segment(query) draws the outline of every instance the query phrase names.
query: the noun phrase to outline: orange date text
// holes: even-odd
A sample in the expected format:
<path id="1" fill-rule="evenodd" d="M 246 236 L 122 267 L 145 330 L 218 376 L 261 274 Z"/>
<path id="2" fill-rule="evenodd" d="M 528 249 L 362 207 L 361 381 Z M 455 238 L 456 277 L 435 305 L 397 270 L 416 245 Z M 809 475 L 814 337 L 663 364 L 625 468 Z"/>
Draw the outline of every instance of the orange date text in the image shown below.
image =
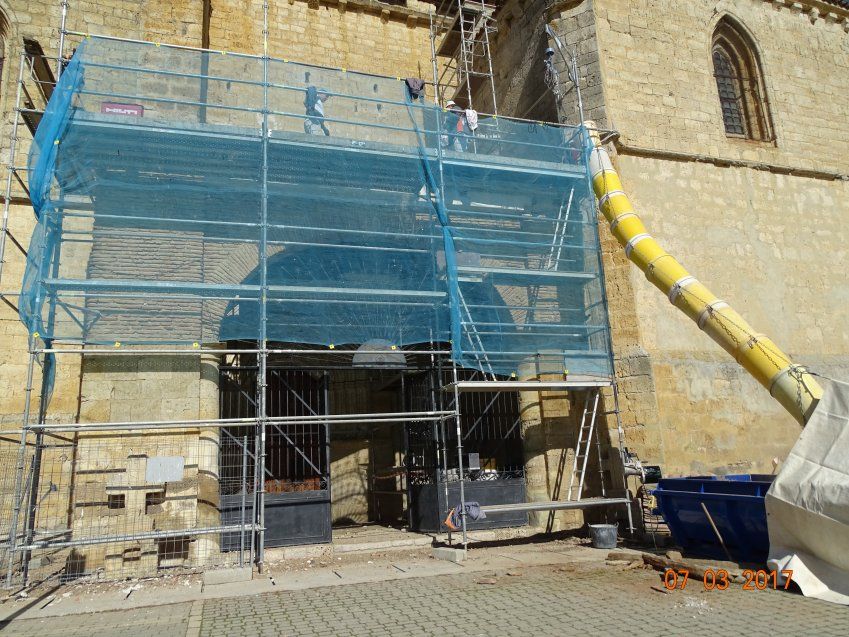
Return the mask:
<path id="1" fill-rule="evenodd" d="M 767 570 L 756 570 L 746 569 L 742 571 L 743 581 L 742 589 L 748 591 L 784 588 L 782 589 L 787 590 L 792 580 L 793 570 L 783 569 L 779 571 Z M 705 590 L 728 590 L 734 578 L 724 569 L 710 569 L 705 570 L 702 582 Z M 664 587 L 668 590 L 685 589 L 690 581 L 690 571 L 686 569 L 668 569 L 664 572 L 663 579 Z"/>

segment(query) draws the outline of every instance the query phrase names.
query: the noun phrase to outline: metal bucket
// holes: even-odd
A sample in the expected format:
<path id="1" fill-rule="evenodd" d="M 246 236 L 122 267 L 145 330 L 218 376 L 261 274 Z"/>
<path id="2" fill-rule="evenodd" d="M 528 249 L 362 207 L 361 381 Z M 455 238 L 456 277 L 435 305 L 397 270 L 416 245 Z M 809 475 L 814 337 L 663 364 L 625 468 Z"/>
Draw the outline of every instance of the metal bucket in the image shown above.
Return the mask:
<path id="1" fill-rule="evenodd" d="M 617 539 L 618 524 L 593 524 L 589 526 L 592 547 L 600 549 L 612 549 L 616 547 Z"/>

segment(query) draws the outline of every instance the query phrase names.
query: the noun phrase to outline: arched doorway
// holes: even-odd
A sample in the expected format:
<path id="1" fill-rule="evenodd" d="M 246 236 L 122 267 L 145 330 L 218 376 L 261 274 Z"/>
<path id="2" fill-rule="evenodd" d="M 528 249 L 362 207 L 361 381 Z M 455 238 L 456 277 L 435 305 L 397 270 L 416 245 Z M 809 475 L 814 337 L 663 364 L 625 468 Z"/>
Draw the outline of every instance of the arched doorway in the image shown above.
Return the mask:
<path id="1" fill-rule="evenodd" d="M 394 347 L 387 337 L 428 333 L 437 307 L 426 304 L 340 304 L 327 311 L 323 325 L 303 324 L 302 308 L 280 296 L 268 305 L 269 334 L 286 338 L 269 344 L 266 398 L 270 422 L 266 434 L 266 471 L 262 478 L 266 492 L 266 546 L 328 542 L 332 531 L 371 525 L 437 532 L 448 508 L 454 506 L 459 482 L 456 428 L 438 420 L 416 420 L 412 413 L 452 410 L 453 395 L 440 389 L 451 380 L 452 362 L 443 352 L 451 348 L 447 340 L 402 340 L 402 347 Z M 525 498 L 518 397 L 507 393 L 496 397 L 464 394 L 461 401 L 465 475 L 479 502 L 521 502 Z M 282 250 L 268 259 L 268 282 L 273 294 L 316 280 L 315 265 L 321 259 L 322 271 L 335 271 L 343 260 L 351 268 L 349 254 L 324 247 Z M 221 366 L 221 418 L 235 418 L 256 416 L 257 355 L 246 353 Z M 259 315 L 256 300 L 231 301 L 221 325 L 221 337 L 235 349 L 253 349 L 257 343 L 244 338 L 255 333 Z M 468 287 L 465 298 L 489 306 L 493 321 L 505 321 L 509 314 L 493 286 L 482 282 Z M 516 526 L 528 522 L 525 514 L 480 520 L 477 527 Z M 434 268 L 426 255 L 409 262 L 408 273 Z M 330 414 L 332 421 L 286 423 L 287 418 L 307 418 Z M 232 512 L 238 508 L 238 493 L 225 495 L 223 505 Z M 243 281 L 244 286 L 257 286 L 259 273 L 255 269 Z M 327 325 L 332 326 L 338 340 L 328 342 Z M 369 275 L 365 260 L 352 268 L 362 267 L 363 279 Z M 459 370 L 464 379 L 482 372 Z M 239 462 L 223 461 L 221 465 L 239 469 Z M 246 441 L 248 449 L 255 449 L 255 439 Z"/>

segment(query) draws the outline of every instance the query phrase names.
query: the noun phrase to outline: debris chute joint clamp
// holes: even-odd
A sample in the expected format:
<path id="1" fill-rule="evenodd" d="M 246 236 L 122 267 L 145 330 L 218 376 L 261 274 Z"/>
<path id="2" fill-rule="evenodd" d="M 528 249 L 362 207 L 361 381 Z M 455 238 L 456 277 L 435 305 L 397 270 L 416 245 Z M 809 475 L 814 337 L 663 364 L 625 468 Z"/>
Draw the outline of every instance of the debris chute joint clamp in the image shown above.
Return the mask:
<path id="1" fill-rule="evenodd" d="M 614 232 L 621 221 L 629 217 L 637 217 L 636 212 L 626 212 L 615 218 L 610 222 L 610 231 Z"/>
<path id="2" fill-rule="evenodd" d="M 651 238 L 651 236 L 647 233 L 641 233 L 631 238 L 626 244 L 624 249 L 627 257 L 630 258 L 631 253 L 637 243 L 638 243 L 644 239 Z"/>
<path id="3" fill-rule="evenodd" d="M 669 301 L 674 304 L 677 298 L 686 286 L 697 281 L 696 277 L 689 275 L 681 278 L 674 283 L 670 289 L 668 296 Z"/>
<path id="4" fill-rule="evenodd" d="M 746 346 L 750 349 L 754 349 L 758 344 L 761 339 L 767 338 L 765 334 L 752 334 L 746 342 Z"/>
<path id="5" fill-rule="evenodd" d="M 625 193 L 621 190 L 612 190 L 603 195 L 598 201 L 599 208 L 602 208 L 604 205 L 609 203 L 610 199 L 617 196 L 625 196 Z"/>
<path id="6" fill-rule="evenodd" d="M 708 304 L 707 304 L 705 308 L 701 313 L 697 321 L 698 329 L 703 329 L 708 319 L 714 316 L 719 309 L 730 307 L 725 301 L 718 299 Z"/>
<path id="7" fill-rule="evenodd" d="M 777 372 L 772 378 L 768 389 L 770 396 L 775 397 L 773 392 L 776 385 L 781 378 L 786 375 L 791 373 L 793 369 L 802 366 L 796 365 L 791 363 Z"/>

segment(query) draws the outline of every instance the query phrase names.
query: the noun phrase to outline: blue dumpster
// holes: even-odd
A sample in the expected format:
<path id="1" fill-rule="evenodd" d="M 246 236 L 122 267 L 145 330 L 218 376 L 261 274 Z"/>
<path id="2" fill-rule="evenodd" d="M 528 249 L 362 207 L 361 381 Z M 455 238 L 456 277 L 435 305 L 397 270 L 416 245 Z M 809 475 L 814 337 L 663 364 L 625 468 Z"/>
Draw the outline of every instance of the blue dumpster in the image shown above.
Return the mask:
<path id="1" fill-rule="evenodd" d="M 690 478 L 662 478 L 653 492 L 657 499 L 659 509 L 675 541 L 689 554 L 723 560 L 727 558 L 702 506 L 706 508 L 733 559 L 739 562 L 763 563 L 767 559 L 769 544 L 764 498 L 774 476 L 759 474 L 736 474 L 720 478 L 705 476 Z"/>

